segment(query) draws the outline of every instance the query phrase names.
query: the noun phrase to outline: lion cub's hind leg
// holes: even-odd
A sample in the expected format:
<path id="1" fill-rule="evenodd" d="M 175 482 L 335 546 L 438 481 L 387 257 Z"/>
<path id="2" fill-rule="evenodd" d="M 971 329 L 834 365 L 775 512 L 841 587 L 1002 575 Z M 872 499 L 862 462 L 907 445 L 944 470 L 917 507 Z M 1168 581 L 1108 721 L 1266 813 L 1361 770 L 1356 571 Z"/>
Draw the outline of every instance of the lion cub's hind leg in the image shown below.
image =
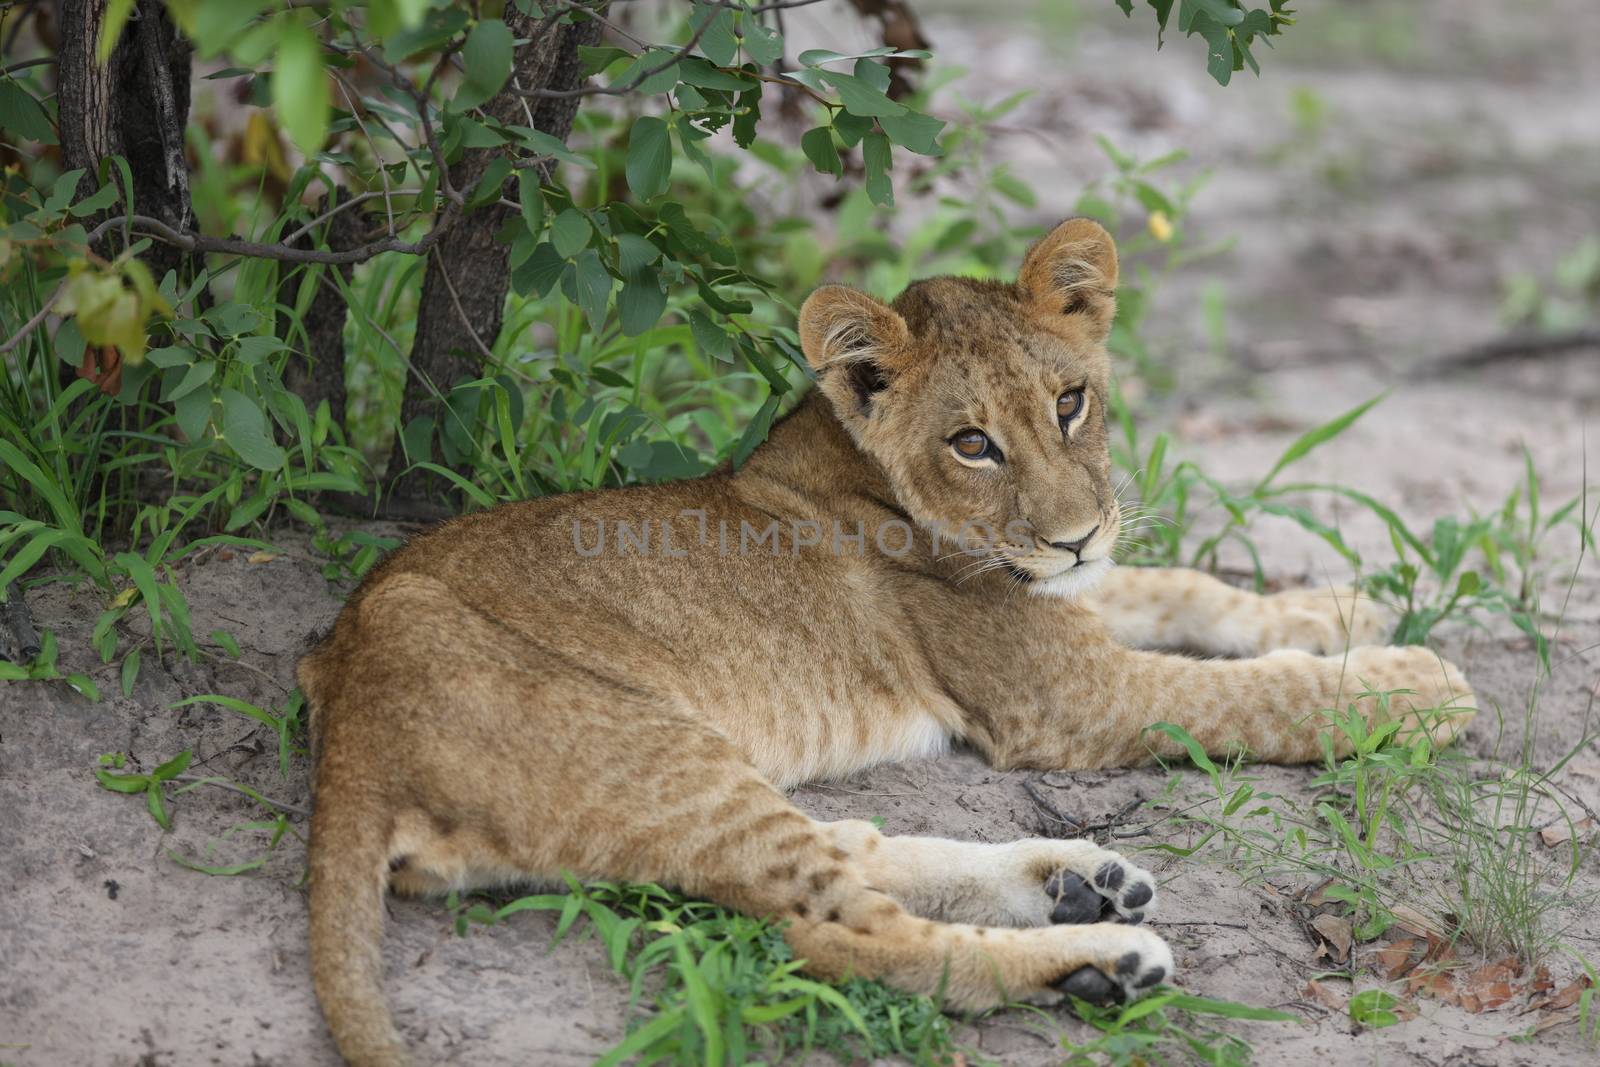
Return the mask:
<path id="1" fill-rule="evenodd" d="M 1085 840 L 1028 839 L 999 844 L 967 842 L 925 837 L 883 835 L 869 822 L 855 820 L 826 824 L 834 843 L 860 865 L 868 883 L 893 897 L 914 914 L 941 921 L 1020 927 L 1091 923 L 1105 921 L 1138 925 L 1155 907 L 1156 887 L 1153 875 L 1115 853 Z"/>

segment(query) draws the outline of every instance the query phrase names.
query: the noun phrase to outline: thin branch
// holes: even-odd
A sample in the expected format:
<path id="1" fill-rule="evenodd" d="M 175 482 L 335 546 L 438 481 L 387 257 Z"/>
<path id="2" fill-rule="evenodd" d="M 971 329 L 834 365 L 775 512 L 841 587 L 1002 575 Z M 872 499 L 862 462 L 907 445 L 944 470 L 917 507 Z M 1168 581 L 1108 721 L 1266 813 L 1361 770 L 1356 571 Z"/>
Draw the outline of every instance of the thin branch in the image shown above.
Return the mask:
<path id="1" fill-rule="evenodd" d="M 283 239 L 283 243 L 291 245 L 336 215 L 347 209 L 376 198 L 387 198 L 391 195 L 419 195 L 422 190 L 396 190 L 392 192 L 387 189 L 379 191 L 369 191 L 339 202 L 336 206 L 306 223 Z"/>
<path id="2" fill-rule="evenodd" d="M 55 303 L 65 290 L 66 283 L 62 283 L 43 303 L 36 313 L 0 346 L 0 355 L 7 354 L 17 346 L 22 340 L 42 323 Z"/>
<path id="3" fill-rule="evenodd" d="M 460 214 L 452 206 L 447 208 L 431 230 L 416 241 L 409 242 L 390 237 L 367 243 L 352 249 L 340 251 L 295 248 L 284 244 L 270 244 L 231 238 L 218 238 L 175 230 L 161 220 L 142 215 L 120 216 L 102 222 L 88 237 L 91 244 L 107 231 L 126 222 L 143 236 L 151 237 L 190 252 L 225 254 L 295 263 L 317 263 L 337 266 L 360 263 L 387 252 L 421 255 L 435 245 Z"/>
<path id="4" fill-rule="evenodd" d="M 633 91 L 650 78 L 669 69 L 683 59 L 698 43 L 716 19 L 714 15 L 706 18 L 687 41 L 668 59 L 659 64 L 641 71 L 625 85 L 611 86 L 583 86 L 569 90 L 539 89 L 511 90 L 519 95 L 530 96 L 542 99 L 565 99 L 598 95 L 624 95 Z M 716 7 L 719 12 L 729 6 L 730 0 L 718 0 Z M 585 10 L 575 6 L 570 9 Z"/>
<path id="5" fill-rule="evenodd" d="M 457 313 L 479 351 L 488 362 L 493 363 L 495 358 L 491 350 L 484 342 L 461 304 L 458 292 L 445 266 L 444 257 L 439 257 L 434 260 L 437 265 L 454 307 Z"/>
<path id="6" fill-rule="evenodd" d="M 18 62 L 0 69 L 0 76 L 11 75 L 18 71 L 40 65 L 53 64 L 56 59 L 52 56 L 46 56 Z"/>

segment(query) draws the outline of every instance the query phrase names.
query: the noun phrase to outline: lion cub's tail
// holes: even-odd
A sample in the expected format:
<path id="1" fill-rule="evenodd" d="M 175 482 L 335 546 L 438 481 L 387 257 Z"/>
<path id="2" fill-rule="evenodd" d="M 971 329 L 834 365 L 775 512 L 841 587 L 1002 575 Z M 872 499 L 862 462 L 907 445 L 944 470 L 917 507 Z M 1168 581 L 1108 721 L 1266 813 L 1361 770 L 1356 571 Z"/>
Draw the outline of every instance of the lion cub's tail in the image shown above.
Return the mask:
<path id="1" fill-rule="evenodd" d="M 309 852 L 310 961 L 315 992 L 340 1053 L 354 1067 L 396 1067 L 407 1062 L 403 1043 L 386 1006 L 382 985 L 381 945 L 389 831 L 386 812 L 378 805 L 368 805 L 348 787 L 341 789 L 319 776 Z"/>

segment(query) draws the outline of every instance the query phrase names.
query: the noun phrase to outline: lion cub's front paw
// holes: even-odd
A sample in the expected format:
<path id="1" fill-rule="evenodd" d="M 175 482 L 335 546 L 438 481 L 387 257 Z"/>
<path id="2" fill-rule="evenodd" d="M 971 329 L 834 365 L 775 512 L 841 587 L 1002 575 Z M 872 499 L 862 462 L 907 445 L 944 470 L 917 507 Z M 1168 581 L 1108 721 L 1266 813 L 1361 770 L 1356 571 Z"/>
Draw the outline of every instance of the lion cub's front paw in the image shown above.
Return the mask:
<path id="1" fill-rule="evenodd" d="M 1001 874 L 1007 885 L 1007 924 L 1028 926 L 1090 924 L 1106 922 L 1137 925 L 1155 908 L 1156 886 L 1154 875 L 1114 852 L 1086 840 L 1065 841 L 1032 839 L 1012 843 L 1002 866 L 1010 869 Z"/>
<path id="2" fill-rule="evenodd" d="M 1465 728 L 1477 711 L 1474 694 L 1460 669 L 1423 646 L 1371 647 L 1352 649 L 1346 661 L 1343 688 L 1346 703 L 1359 697 L 1369 720 L 1375 724 L 1386 719 L 1402 721 L 1401 741 L 1423 733 L 1436 744 L 1446 744 Z M 1383 714 L 1383 705 L 1376 695 L 1362 697 L 1362 693 L 1389 694 L 1386 718 Z"/>
<path id="3" fill-rule="evenodd" d="M 1081 936 L 1073 938 L 1073 955 L 1087 954 L 1094 962 L 1075 966 L 1050 984 L 1055 991 L 1099 1005 L 1131 1002 L 1174 974 L 1175 964 L 1170 948 L 1163 939 L 1147 930 L 1102 924 L 1080 929 Z"/>
<path id="4" fill-rule="evenodd" d="M 1264 649 L 1295 649 L 1321 655 L 1338 654 L 1346 649 L 1384 643 L 1393 631 L 1394 619 L 1388 608 L 1350 587 L 1312 587 L 1288 590 L 1262 598 L 1268 617 L 1263 621 L 1262 644 Z"/>

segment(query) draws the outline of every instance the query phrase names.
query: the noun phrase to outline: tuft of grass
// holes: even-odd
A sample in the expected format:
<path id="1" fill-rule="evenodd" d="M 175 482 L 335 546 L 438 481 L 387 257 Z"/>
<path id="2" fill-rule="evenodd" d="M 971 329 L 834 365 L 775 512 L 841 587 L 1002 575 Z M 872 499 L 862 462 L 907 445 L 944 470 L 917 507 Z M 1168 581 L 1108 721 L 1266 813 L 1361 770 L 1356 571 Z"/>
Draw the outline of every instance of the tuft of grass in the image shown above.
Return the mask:
<path id="1" fill-rule="evenodd" d="M 1291 1013 L 1187 994 L 1163 985 L 1131 1006 L 1100 1008 L 1074 1000 L 1077 1015 L 1100 1035 L 1083 1043 L 1061 1038 L 1068 1065 L 1087 1064 L 1136 1067 L 1152 1064 L 1199 1062 L 1217 1067 L 1245 1067 L 1253 1061 L 1254 1048 L 1248 1041 L 1215 1025 L 1211 1020 L 1245 1020 L 1271 1022 L 1301 1022 L 1300 1017 Z"/>
<path id="2" fill-rule="evenodd" d="M 556 942 L 575 932 L 590 934 L 601 943 L 615 972 L 630 984 L 632 1020 L 627 1037 L 595 1062 L 600 1067 L 624 1062 L 677 1064 L 687 1067 L 773 1063 L 814 1050 L 832 1054 L 843 1064 L 895 1055 L 921 1067 L 946 1067 L 959 1061 L 950 1023 L 934 998 L 912 996 L 875 981 L 852 979 L 830 985 L 804 976 L 779 926 L 653 886 L 597 882 L 582 884 L 569 877 L 567 893 L 522 896 L 495 907 L 481 900 L 449 899 L 457 932 L 464 935 L 473 925 L 492 925 L 524 910 L 558 912 Z"/>

